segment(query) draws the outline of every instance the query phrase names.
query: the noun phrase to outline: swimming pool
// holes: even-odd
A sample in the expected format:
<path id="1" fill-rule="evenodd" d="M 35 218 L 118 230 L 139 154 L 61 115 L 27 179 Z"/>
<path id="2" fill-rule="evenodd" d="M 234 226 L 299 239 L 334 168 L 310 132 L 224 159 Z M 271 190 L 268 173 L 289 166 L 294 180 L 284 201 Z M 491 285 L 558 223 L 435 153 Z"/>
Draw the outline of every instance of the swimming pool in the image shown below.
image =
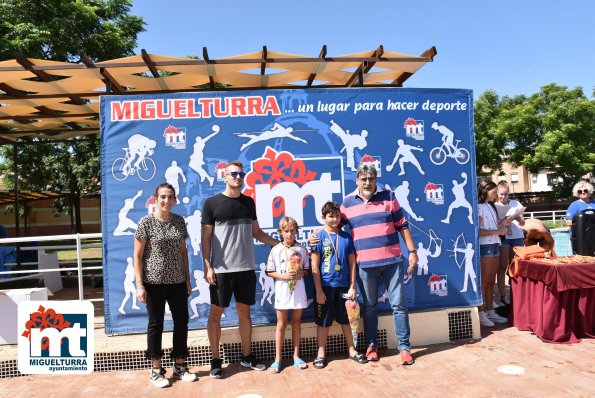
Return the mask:
<path id="1" fill-rule="evenodd" d="M 569 256 L 573 255 L 572 250 L 570 236 L 570 228 L 557 228 L 550 231 L 553 238 L 555 242 L 554 250 L 558 256 Z"/>

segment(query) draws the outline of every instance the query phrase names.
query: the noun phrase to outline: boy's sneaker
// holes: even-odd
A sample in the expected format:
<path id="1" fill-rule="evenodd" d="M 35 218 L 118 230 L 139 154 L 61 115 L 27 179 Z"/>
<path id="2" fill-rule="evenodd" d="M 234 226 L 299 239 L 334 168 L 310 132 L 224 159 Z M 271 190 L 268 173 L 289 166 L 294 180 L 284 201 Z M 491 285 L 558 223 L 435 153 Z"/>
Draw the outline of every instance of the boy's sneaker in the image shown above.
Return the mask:
<path id="1" fill-rule="evenodd" d="M 368 361 L 377 361 L 379 360 L 378 349 L 376 345 L 370 345 L 367 350 L 366 353 L 366 357 Z"/>
<path id="2" fill-rule="evenodd" d="M 211 361 L 211 367 L 210 374 L 209 372 L 210 377 L 219 379 L 223 377 L 222 362 L 222 360 L 218 358 L 213 358 Z"/>
<path id="3" fill-rule="evenodd" d="M 488 317 L 485 311 L 480 311 L 479 314 L 480 325 L 486 327 L 491 327 L 495 326 L 494 322 L 491 321 Z"/>
<path id="4" fill-rule="evenodd" d="M 502 324 L 508 323 L 508 319 L 499 315 L 493 309 L 491 310 L 486 312 L 486 314 L 487 318 L 493 322 L 493 323 Z"/>
<path id="5" fill-rule="evenodd" d="M 510 299 L 508 295 L 504 295 L 506 296 L 503 296 L 501 300 L 504 304 L 509 305 L 510 305 Z"/>
<path id="6" fill-rule="evenodd" d="M 401 350 L 400 354 L 401 360 L 401 364 L 404 365 L 411 365 L 415 362 L 414 361 L 411 354 L 409 350 Z"/>
<path id="7" fill-rule="evenodd" d="M 169 381 L 164 377 L 167 371 L 163 368 L 152 368 L 151 371 L 150 376 L 150 380 L 152 384 L 156 387 L 161 388 L 169 386 Z"/>
<path id="8" fill-rule="evenodd" d="M 190 382 L 196 381 L 199 378 L 193 373 L 189 372 L 188 368 L 186 363 L 182 363 L 180 367 L 178 367 L 178 364 L 174 364 L 173 369 L 173 378 L 177 380 L 180 380 Z"/>
<path id="9" fill-rule="evenodd" d="M 240 364 L 243 368 L 244 367 L 259 371 L 262 371 L 266 369 L 266 366 L 262 363 L 258 363 L 255 357 L 251 354 L 250 355 L 242 357 Z"/>
<path id="10" fill-rule="evenodd" d="M 501 303 L 497 301 L 495 300 L 497 299 L 494 299 L 492 304 L 493 306 L 493 308 L 499 308 L 501 305 Z"/>

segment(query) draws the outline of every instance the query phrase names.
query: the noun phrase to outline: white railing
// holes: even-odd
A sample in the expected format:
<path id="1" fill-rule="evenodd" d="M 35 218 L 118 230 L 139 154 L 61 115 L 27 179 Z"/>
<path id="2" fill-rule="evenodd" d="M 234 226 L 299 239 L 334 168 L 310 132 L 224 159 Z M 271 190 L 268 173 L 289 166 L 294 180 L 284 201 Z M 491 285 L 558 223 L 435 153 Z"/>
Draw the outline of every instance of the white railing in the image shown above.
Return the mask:
<path id="1" fill-rule="evenodd" d="M 553 211 L 543 211 L 525 212 L 524 219 L 531 218 L 539 219 L 543 221 L 559 221 L 563 219 L 566 213 L 566 210 L 557 210 Z"/>
<path id="2" fill-rule="evenodd" d="M 11 275 L 30 274 L 23 277 L 0 279 L 0 283 L 5 283 L 22 279 L 41 276 L 43 273 L 67 271 L 77 271 L 79 300 L 83 300 L 83 262 L 99 262 L 96 260 L 82 260 L 82 248 L 96 248 L 102 246 L 97 244 L 92 244 L 82 245 L 83 240 L 103 238 L 101 233 L 91 233 L 89 234 L 58 235 L 0 239 L 0 244 L 8 244 L 38 242 L 43 242 L 61 240 L 75 240 L 75 245 L 37 246 L 28 246 L 20 247 L 20 250 L 30 250 L 37 251 L 38 255 L 38 261 L 41 256 L 45 254 L 45 250 L 52 250 L 71 249 L 76 248 L 77 263 L 77 267 L 56 268 L 29 270 L 22 270 L 0 271 L 0 275 Z M 97 266 L 85 267 L 84 270 L 102 270 L 102 266 Z M 28 262 L 20 264 L 24 265 L 39 265 L 39 262 Z M 14 266 L 14 263 L 5 263 L 5 265 Z M 103 299 L 97 299 L 94 301 L 100 301 Z"/>

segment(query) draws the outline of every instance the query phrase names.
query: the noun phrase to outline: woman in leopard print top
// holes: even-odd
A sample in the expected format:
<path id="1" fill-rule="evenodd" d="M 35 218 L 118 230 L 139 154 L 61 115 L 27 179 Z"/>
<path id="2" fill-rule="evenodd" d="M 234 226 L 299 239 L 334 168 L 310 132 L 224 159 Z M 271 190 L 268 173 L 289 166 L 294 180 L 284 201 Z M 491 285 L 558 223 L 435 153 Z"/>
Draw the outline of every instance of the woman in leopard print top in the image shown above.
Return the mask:
<path id="1" fill-rule="evenodd" d="M 173 332 L 173 346 L 170 356 L 175 362 L 173 373 L 174 378 L 192 382 L 197 379 L 196 375 L 189 372 L 185 361 L 188 354 L 187 345 L 188 323 L 188 297 L 191 293 L 188 256 L 186 244 L 188 234 L 184 218 L 171 212 L 171 208 L 176 204 L 176 192 L 170 184 L 165 183 L 158 185 L 155 193 L 157 207 L 154 213 L 144 217 L 139 221 L 134 243 L 134 265 L 137 284 L 137 296 L 140 302 L 147 304 L 148 322 L 147 336 L 148 346 L 146 354 L 148 360 L 152 360 L 151 381 L 155 386 L 162 387 L 170 384 L 164 376 L 166 372 L 161 366 L 162 348 L 162 337 L 166 301 L 171 311 L 174 325 Z"/>

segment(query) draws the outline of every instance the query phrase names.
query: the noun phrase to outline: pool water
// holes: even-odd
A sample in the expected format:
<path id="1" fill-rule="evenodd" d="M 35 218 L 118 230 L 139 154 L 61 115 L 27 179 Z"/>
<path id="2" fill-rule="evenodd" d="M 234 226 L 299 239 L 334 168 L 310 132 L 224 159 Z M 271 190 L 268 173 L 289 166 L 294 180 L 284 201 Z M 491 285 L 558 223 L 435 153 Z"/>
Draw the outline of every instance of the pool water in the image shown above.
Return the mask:
<path id="1" fill-rule="evenodd" d="M 555 242 L 554 250 L 558 256 L 569 256 L 573 255 L 572 250 L 570 236 L 570 228 L 561 228 L 557 229 L 553 229 L 550 231 L 553 238 Z"/>

